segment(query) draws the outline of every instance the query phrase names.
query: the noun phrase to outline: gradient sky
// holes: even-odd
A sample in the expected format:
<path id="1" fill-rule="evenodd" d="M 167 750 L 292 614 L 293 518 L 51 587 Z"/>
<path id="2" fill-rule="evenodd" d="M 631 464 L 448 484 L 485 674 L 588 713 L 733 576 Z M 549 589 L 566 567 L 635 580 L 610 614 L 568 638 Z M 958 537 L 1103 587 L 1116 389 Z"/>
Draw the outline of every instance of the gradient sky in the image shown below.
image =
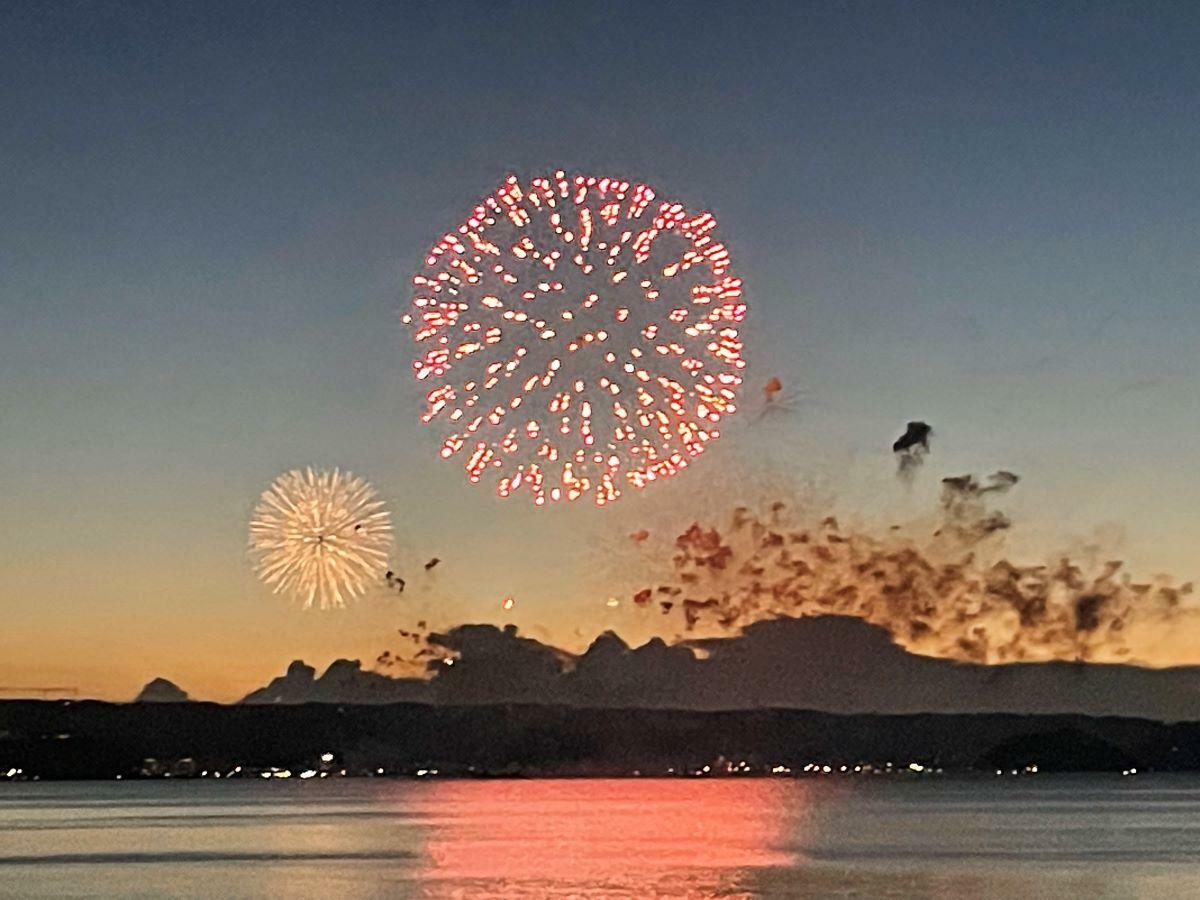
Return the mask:
<path id="1" fill-rule="evenodd" d="M 424 614 L 441 621 L 500 620 L 499 598 L 515 593 L 514 621 L 538 636 L 575 644 L 614 622 L 603 602 L 626 549 L 618 537 L 643 516 L 686 523 L 696 504 L 721 505 L 730 483 L 768 463 L 827 491 L 840 515 L 865 521 L 927 509 L 940 475 L 1007 467 L 1025 476 L 1012 498 L 1014 551 L 1041 557 L 1094 541 L 1144 573 L 1198 577 L 1200 401 L 1200 9 L 1193 4 L 602 3 L 141 3 L 5 4 L 0 21 L 0 686 L 70 684 L 92 695 L 127 697 L 153 675 L 167 675 L 201 697 L 234 698 L 301 656 L 320 666 L 336 655 L 374 657 L 392 629 Z M 800 394 L 796 416 L 757 425 L 748 417 L 682 480 L 609 509 L 538 510 L 466 485 L 419 426 L 398 315 L 409 276 L 432 240 L 509 171 L 529 174 L 556 167 L 642 178 L 692 206 L 714 209 L 749 290 L 751 382 L 777 374 Z M 374 481 L 399 519 L 398 566 L 440 555 L 439 573 L 401 599 L 374 598 L 341 615 L 299 614 L 259 588 L 245 558 L 245 523 L 259 493 L 281 469 L 308 464 L 346 466 Z M 938 432 L 928 470 L 910 496 L 895 484 L 889 445 L 908 418 L 927 418 Z"/>

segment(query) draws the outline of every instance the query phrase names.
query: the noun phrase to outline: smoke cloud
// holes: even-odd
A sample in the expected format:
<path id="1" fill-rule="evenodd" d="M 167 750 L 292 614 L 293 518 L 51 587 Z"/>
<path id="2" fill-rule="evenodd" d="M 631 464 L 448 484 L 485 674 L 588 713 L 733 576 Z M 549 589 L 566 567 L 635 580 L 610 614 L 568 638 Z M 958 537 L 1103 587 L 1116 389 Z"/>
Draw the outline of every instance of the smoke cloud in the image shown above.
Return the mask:
<path id="1" fill-rule="evenodd" d="M 911 421 L 907 423 L 906 430 L 892 445 L 892 449 L 897 458 L 897 474 L 902 480 L 911 481 L 922 464 L 930 449 L 929 439 L 934 434 L 931 426 L 921 421 Z"/>
<path id="2" fill-rule="evenodd" d="M 1065 557 L 1047 565 L 1018 564 L 1000 557 L 992 537 L 1010 527 L 1010 518 L 990 504 L 1018 484 L 1017 475 L 1002 470 L 982 481 L 971 475 L 943 479 L 941 522 L 931 537 L 916 539 L 892 531 L 884 535 L 841 528 L 833 517 L 811 526 L 789 520 L 787 506 L 779 501 L 759 513 L 740 506 L 718 527 L 694 523 L 676 539 L 669 575 L 634 595 L 635 607 L 664 617 L 683 633 L 730 633 L 767 618 L 824 614 L 852 615 L 885 628 L 901 646 L 915 653 L 958 660 L 993 663 L 1026 660 L 1125 660 L 1138 658 L 1128 636 L 1131 628 L 1168 630 L 1196 610 L 1187 602 L 1194 586 L 1165 579 L 1134 580 L 1119 560 L 1093 566 Z"/>
<path id="3" fill-rule="evenodd" d="M 944 522 L 942 528 L 935 532 L 935 538 L 947 533 L 964 546 L 974 545 L 995 532 L 1006 530 L 1011 526 L 1011 521 L 1003 512 L 986 510 L 988 494 L 1004 494 L 1017 484 L 1019 477 L 1012 472 L 1001 470 L 990 476 L 984 484 L 971 475 L 948 477 L 942 480 L 941 506 Z"/>

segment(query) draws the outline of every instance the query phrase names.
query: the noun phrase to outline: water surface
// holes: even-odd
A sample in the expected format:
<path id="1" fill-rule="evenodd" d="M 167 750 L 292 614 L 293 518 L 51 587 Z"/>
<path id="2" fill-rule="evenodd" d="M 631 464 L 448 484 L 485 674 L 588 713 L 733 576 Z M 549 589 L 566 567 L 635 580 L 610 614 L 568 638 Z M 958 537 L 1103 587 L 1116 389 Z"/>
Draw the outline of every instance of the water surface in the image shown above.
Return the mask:
<path id="1" fill-rule="evenodd" d="M 1200 777 L 1057 777 L 1021 779 L 936 780 L 818 779 L 455 781 L 358 780 L 0 784 L 0 896 L 25 897 L 386 897 L 972 897 L 1200 897 Z"/>

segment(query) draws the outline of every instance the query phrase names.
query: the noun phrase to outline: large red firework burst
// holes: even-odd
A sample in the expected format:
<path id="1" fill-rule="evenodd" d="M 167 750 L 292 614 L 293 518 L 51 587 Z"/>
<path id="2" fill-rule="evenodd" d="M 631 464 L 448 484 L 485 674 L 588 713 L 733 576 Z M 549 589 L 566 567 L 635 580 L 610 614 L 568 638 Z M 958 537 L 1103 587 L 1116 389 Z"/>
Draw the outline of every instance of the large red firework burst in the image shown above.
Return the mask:
<path id="1" fill-rule="evenodd" d="M 412 365 L 416 379 L 429 385 L 422 421 L 443 429 L 442 457 L 461 459 L 469 481 L 478 482 L 493 469 L 501 498 L 525 488 L 537 505 L 591 495 L 598 506 L 617 499 L 625 487 L 640 488 L 681 471 L 718 436 L 721 420 L 735 411 L 744 365 L 738 327 L 746 315 L 741 280 L 732 273 L 728 249 L 714 237 L 717 222 L 711 212 L 689 213 L 681 204 L 659 199 L 650 186 L 614 178 L 567 176 L 560 170 L 551 177 L 534 177 L 525 186 L 513 175 L 474 208 L 464 223 L 434 244 L 414 281 L 413 308 L 402 317 L 418 346 Z"/>

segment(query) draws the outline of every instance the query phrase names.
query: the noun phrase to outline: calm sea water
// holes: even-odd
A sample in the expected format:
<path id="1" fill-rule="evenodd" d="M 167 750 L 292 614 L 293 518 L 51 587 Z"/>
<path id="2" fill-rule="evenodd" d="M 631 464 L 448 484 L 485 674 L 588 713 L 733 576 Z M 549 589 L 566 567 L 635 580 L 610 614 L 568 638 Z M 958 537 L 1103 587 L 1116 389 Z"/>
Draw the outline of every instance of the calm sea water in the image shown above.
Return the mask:
<path id="1" fill-rule="evenodd" d="M 1200 897 L 1200 777 L 1045 777 L 1026 779 L 909 781 L 853 780 L 392 781 L 384 780 L 0 784 L 0 897 L 118 896 L 123 897 L 797 897 Z"/>

